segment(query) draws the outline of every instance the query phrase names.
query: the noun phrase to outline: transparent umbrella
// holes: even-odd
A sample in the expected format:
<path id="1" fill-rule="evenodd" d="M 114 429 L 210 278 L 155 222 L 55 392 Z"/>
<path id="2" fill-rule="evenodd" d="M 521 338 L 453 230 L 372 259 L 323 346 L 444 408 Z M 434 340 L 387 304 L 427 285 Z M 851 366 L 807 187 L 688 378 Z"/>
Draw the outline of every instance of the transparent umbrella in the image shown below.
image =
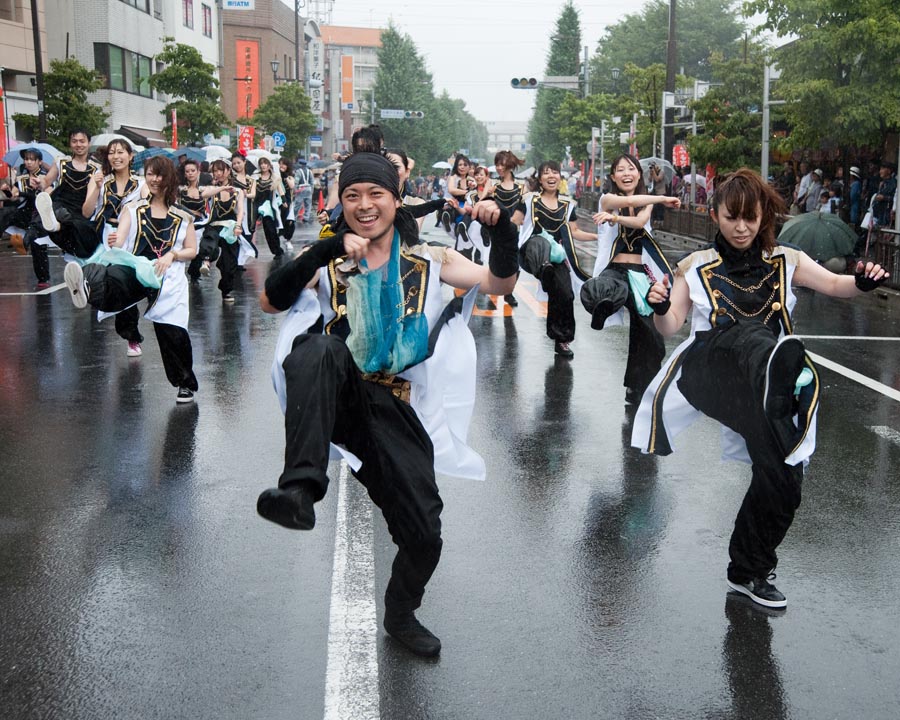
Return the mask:
<path id="1" fill-rule="evenodd" d="M 652 183 L 652 179 L 650 175 L 650 168 L 654 165 L 662 169 L 665 176 L 665 181 L 667 184 L 671 182 L 675 174 L 675 170 L 672 164 L 665 160 L 657 157 L 648 157 L 640 160 L 640 164 L 643 170 L 644 183 L 648 185 Z"/>

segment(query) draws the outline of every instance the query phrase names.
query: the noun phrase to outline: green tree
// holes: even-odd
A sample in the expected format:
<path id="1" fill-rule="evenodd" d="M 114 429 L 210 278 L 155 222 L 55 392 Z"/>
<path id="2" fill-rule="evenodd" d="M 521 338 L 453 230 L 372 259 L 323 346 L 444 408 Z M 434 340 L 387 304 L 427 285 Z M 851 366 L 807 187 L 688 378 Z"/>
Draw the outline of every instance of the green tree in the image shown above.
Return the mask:
<path id="1" fill-rule="evenodd" d="M 703 165 L 711 162 L 721 171 L 733 170 L 744 166 L 758 169 L 760 163 L 762 86 L 765 52 L 761 46 L 755 46 L 746 58 L 726 60 L 720 55 L 712 56 L 712 75 L 717 84 L 702 98 L 690 104 L 701 131 L 697 135 L 688 137 L 688 148 L 696 163 Z"/>
<path id="2" fill-rule="evenodd" d="M 222 127 L 229 123 L 220 106 L 221 98 L 218 81 L 215 76 L 215 66 L 204 61 L 200 52 L 192 46 L 175 42 L 173 38 L 164 38 L 163 51 L 156 56 L 154 60 L 166 64 L 163 70 L 151 76 L 150 83 L 155 90 L 166 94 L 174 99 L 167 104 L 162 112 L 167 121 L 162 133 L 171 140 L 172 134 L 171 120 L 172 110 L 176 110 L 179 128 L 179 143 L 186 144 L 200 142 L 206 133 L 218 134 Z"/>
<path id="3" fill-rule="evenodd" d="M 643 68 L 659 63 L 665 67 L 668 37 L 669 0 L 652 0 L 638 12 L 625 15 L 619 22 L 608 27 L 598 43 L 597 50 L 591 61 L 591 85 L 594 90 L 629 92 L 628 82 L 613 82 L 612 68 L 624 69 L 629 63 Z M 746 30 L 740 14 L 736 9 L 737 0 L 678 0 L 676 21 L 677 64 L 684 74 L 702 80 L 709 80 L 711 76 L 710 56 L 716 50 L 728 58 L 734 57 L 741 53 L 740 39 Z"/>
<path id="4" fill-rule="evenodd" d="M 545 160 L 563 160 L 565 153 L 565 144 L 560 137 L 559 129 L 556 123 L 556 113 L 565 100 L 568 91 L 560 89 L 542 87 L 538 89 L 534 112 L 529 122 L 527 137 L 532 147 L 528 154 L 529 162 L 536 166 Z M 573 76 L 579 73 L 581 46 L 581 35 L 579 15 L 572 2 L 568 0 L 564 6 L 556 22 L 554 34 L 550 37 L 551 47 L 545 71 L 545 76 Z"/>
<path id="5" fill-rule="evenodd" d="M 316 127 L 316 119 L 310 108 L 310 98 L 298 83 L 287 83 L 277 86 L 275 90 L 256 110 L 250 124 L 262 128 L 270 134 L 277 131 L 284 133 L 286 137 L 284 152 L 285 157 L 294 157 L 305 148 L 307 139 Z"/>
<path id="6" fill-rule="evenodd" d="M 781 109 L 792 128 L 789 144 L 793 147 L 842 147 L 865 146 L 886 148 L 888 134 L 900 131 L 900 12 L 897 0 L 860 0 L 850 3 L 831 0 L 754 0 L 745 4 L 747 12 L 763 13 L 766 18 L 765 27 L 781 36 L 794 35 L 796 39 L 776 52 L 775 59 L 782 72 L 776 87 L 778 96 L 788 102 Z"/>
<path id="7" fill-rule="evenodd" d="M 44 74 L 44 100 L 47 136 L 47 141 L 60 149 L 68 148 L 68 130 L 74 127 L 83 127 L 93 135 L 103 131 L 109 118 L 105 108 L 88 101 L 88 94 L 104 87 L 103 77 L 95 71 L 87 68 L 73 58 L 51 61 L 49 71 Z M 37 115 L 15 114 L 13 118 L 18 126 L 26 129 L 37 138 L 39 125 Z"/>

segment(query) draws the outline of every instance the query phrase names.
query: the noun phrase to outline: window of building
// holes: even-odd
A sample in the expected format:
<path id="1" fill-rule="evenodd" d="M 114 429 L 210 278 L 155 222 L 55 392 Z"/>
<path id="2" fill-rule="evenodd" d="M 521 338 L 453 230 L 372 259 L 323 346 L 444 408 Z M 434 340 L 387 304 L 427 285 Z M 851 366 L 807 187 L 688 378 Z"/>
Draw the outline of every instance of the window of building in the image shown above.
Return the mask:
<path id="1" fill-rule="evenodd" d="M 147 97 L 152 97 L 152 89 L 149 82 L 152 75 L 151 64 L 151 58 L 139 54 L 116 46 L 103 43 L 94 43 L 95 69 L 103 75 L 105 83 L 105 87 Z"/>
<path id="2" fill-rule="evenodd" d="M 212 10 L 210 5 L 202 4 L 202 9 L 203 35 L 211 39 L 213 35 L 212 18 Z"/>
<path id="3" fill-rule="evenodd" d="M 149 14 L 150 12 L 150 0 L 121 0 L 121 1 L 138 9 Z"/>
<path id="4" fill-rule="evenodd" d="M 193 4 L 193 0 L 182 0 L 183 21 L 183 25 L 188 28 L 193 29 L 194 25 Z"/>
<path id="5" fill-rule="evenodd" d="M 4 20 L 18 23 L 21 22 L 21 5 L 15 0 L 0 0 L 0 20 Z"/>

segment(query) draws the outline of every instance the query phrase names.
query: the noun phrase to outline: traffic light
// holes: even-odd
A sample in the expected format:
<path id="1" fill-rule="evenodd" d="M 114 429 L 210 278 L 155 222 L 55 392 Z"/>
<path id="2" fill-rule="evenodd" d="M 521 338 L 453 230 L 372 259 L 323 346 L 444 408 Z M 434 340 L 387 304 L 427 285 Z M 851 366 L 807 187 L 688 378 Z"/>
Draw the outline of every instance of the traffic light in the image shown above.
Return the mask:
<path id="1" fill-rule="evenodd" d="M 424 118 L 424 112 L 420 111 L 406 110 L 404 113 L 404 119 L 420 119 Z"/>
<path id="2" fill-rule="evenodd" d="M 513 78 L 511 81 L 511 85 L 513 89 L 535 90 L 538 86 L 538 80 L 535 78 L 529 78 L 524 77 L 520 78 Z"/>

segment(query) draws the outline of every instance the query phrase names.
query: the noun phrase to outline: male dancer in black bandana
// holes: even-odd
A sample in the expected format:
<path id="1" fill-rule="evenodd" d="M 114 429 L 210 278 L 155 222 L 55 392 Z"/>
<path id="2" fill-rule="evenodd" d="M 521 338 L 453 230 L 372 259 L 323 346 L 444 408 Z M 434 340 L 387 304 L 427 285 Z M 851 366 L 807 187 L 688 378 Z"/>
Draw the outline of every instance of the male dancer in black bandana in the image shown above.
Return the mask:
<path id="1" fill-rule="evenodd" d="M 420 399 L 436 391 L 447 393 L 447 387 L 435 388 L 445 377 L 441 372 L 423 374 L 421 366 L 459 368 L 462 362 L 472 366 L 457 382 L 474 381 L 474 346 L 464 320 L 457 316 L 457 302 L 444 307 L 440 292 L 442 282 L 464 290 L 477 285 L 482 292 L 502 295 L 512 291 L 517 273 L 517 232 L 506 213 L 490 200 L 475 207 L 476 217 L 492 231 L 494 244 L 489 267 L 478 266 L 450 249 L 419 244 L 416 221 L 401 207 L 398 170 L 380 154 L 363 152 L 350 156 L 342 167 L 338 186 L 344 214 L 335 236 L 320 241 L 269 276 L 260 300 L 263 311 L 274 313 L 292 309 L 283 326 L 275 370 L 282 377 L 286 433 L 285 467 L 277 487 L 263 491 L 256 506 L 262 517 L 291 529 L 309 530 L 315 525 L 314 503 L 326 494 L 330 443 L 341 446 L 362 461 L 354 473 L 383 513 L 398 550 L 385 596 L 384 628 L 394 638 L 418 656 L 436 656 L 442 643 L 414 617 L 441 553 L 441 503 L 434 470 L 475 477 L 483 473 L 483 461 L 465 446 L 465 428 L 455 434 L 459 442 L 447 449 L 450 408 L 436 414 Z M 309 290 L 318 282 L 318 296 Z"/>

